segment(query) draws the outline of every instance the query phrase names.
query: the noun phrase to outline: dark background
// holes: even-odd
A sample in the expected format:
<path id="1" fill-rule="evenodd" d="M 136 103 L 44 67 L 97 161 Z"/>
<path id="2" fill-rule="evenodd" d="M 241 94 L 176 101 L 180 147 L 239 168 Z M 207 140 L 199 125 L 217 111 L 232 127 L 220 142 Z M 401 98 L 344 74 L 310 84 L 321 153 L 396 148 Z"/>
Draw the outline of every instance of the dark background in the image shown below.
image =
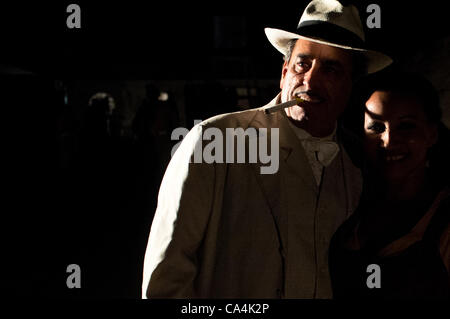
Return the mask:
<path id="1" fill-rule="evenodd" d="M 24 297 L 85 298 L 140 298 L 143 256 L 156 203 L 156 194 L 173 145 L 169 135 L 175 127 L 192 127 L 194 120 L 265 104 L 277 94 L 282 58 L 265 37 L 264 26 L 294 31 L 307 1 L 260 3 L 243 7 L 242 3 L 214 4 L 214 9 L 199 3 L 163 3 L 119 1 L 112 3 L 77 1 L 81 8 L 81 29 L 68 29 L 66 7 L 70 1 L 52 5 L 19 3 L 1 8 L 0 69 L 1 80 L 3 184 L 2 227 L 6 230 L 4 262 L 8 270 L 4 275 L 11 295 Z M 381 6 L 382 29 L 365 29 L 368 47 L 382 51 L 392 56 L 400 66 L 427 71 L 444 96 L 450 89 L 448 67 L 448 39 L 450 30 L 444 8 L 437 3 L 423 3 L 383 1 L 357 1 L 364 24 L 368 14 L 364 9 L 372 2 Z M 81 266 L 82 289 L 68 289 L 66 267 L 73 263 Z M 110 117 L 105 117 L 106 100 L 95 100 L 89 106 L 89 100 L 98 92 L 107 92 L 114 101 L 115 108 Z M 427 68 L 434 56 L 441 68 Z M 166 92 L 168 101 L 157 100 L 161 92 Z"/>

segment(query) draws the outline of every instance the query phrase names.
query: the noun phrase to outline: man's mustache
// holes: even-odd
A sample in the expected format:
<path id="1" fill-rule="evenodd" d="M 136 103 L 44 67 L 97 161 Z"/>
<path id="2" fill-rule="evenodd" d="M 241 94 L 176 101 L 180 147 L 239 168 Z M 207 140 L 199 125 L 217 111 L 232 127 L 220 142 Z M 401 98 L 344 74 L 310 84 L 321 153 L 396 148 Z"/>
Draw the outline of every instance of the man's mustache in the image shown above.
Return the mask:
<path id="1" fill-rule="evenodd" d="M 301 95 L 305 96 L 305 95 L 312 99 L 325 100 L 325 98 L 320 94 L 316 92 L 311 90 L 306 90 L 308 91 L 301 91 L 294 93 L 294 96 L 297 97 L 301 97 Z"/>
<path id="2" fill-rule="evenodd" d="M 286 108 L 291 107 L 295 105 L 301 105 L 298 103 L 309 102 L 306 100 L 304 100 L 305 95 L 307 95 L 308 99 L 315 101 L 323 102 L 325 99 L 318 94 L 310 90 L 306 91 L 301 91 L 294 93 L 294 99 L 289 101 L 271 106 L 266 108 L 264 111 L 267 114 L 273 113 Z"/>

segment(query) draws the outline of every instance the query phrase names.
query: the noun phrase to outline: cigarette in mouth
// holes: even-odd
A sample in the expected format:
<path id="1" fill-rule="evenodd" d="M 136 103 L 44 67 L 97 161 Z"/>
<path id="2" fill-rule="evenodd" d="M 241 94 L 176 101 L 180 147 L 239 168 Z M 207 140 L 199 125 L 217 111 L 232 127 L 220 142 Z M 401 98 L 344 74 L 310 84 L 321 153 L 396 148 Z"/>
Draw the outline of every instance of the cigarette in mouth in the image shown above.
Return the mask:
<path id="1" fill-rule="evenodd" d="M 265 114 L 268 114 L 276 112 L 282 109 L 296 105 L 305 101 L 301 98 L 300 97 L 296 97 L 296 98 L 290 101 L 279 104 L 269 107 L 264 110 Z"/>

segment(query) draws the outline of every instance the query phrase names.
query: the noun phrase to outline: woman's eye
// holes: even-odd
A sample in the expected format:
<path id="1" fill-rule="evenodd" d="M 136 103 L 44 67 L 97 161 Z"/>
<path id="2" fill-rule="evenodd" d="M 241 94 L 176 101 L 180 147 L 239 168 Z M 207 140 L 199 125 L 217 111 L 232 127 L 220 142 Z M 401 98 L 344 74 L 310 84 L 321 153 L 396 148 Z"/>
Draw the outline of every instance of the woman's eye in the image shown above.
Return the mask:
<path id="1" fill-rule="evenodd" d="M 325 70 L 327 73 L 337 73 L 337 69 L 334 67 L 333 67 L 329 66 L 331 67 L 326 67 Z"/>
<path id="2" fill-rule="evenodd" d="M 371 123 L 367 128 L 368 130 L 373 132 L 376 133 L 382 133 L 385 129 L 384 125 L 380 123 Z"/>
<path id="3" fill-rule="evenodd" d="M 415 128 L 418 126 L 415 123 L 411 122 L 404 122 L 399 124 L 398 129 L 403 130 L 410 130 Z"/>

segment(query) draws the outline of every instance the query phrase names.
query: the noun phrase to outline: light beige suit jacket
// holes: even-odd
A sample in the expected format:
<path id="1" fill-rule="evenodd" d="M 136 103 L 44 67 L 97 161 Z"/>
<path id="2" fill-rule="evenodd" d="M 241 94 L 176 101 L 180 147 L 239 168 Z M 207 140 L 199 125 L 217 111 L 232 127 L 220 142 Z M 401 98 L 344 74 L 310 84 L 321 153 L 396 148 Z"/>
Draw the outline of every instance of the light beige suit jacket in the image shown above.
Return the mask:
<path id="1" fill-rule="evenodd" d="M 328 268 L 328 248 L 331 237 L 339 225 L 352 214 L 359 200 L 362 182 L 360 171 L 352 163 L 343 147 L 331 164 L 324 169 L 321 187 L 317 186 L 302 145 L 290 126 L 284 110 L 267 116 L 262 109 L 276 103 L 275 98 L 271 103 L 262 108 L 217 116 L 195 126 L 184 139 L 167 168 L 158 197 L 158 204 L 150 234 L 144 263 L 143 298 L 331 298 L 332 294 Z M 276 174 L 260 175 L 261 163 L 234 164 L 230 163 L 197 164 L 189 162 L 196 144 L 202 141 L 202 130 L 213 126 L 224 132 L 226 128 L 279 128 L 279 168 Z"/>

